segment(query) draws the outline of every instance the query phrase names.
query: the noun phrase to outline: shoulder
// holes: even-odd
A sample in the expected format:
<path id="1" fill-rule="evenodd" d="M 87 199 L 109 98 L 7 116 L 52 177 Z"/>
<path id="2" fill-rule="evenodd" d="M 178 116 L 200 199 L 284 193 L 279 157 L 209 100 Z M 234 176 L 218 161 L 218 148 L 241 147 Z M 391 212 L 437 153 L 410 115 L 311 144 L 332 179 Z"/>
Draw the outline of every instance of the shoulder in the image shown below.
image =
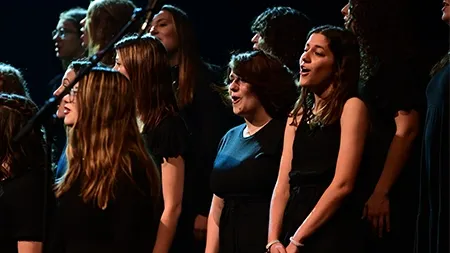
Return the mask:
<path id="1" fill-rule="evenodd" d="M 343 110 L 342 114 L 347 114 L 353 112 L 367 111 L 367 107 L 364 101 L 361 99 L 357 97 L 351 97 L 353 98 L 349 98 L 344 104 Z"/>
<path id="2" fill-rule="evenodd" d="M 352 97 L 347 100 L 344 105 L 341 116 L 341 126 L 348 125 L 359 125 L 364 124 L 368 122 L 368 110 L 366 105 L 361 99 L 356 97 Z"/>

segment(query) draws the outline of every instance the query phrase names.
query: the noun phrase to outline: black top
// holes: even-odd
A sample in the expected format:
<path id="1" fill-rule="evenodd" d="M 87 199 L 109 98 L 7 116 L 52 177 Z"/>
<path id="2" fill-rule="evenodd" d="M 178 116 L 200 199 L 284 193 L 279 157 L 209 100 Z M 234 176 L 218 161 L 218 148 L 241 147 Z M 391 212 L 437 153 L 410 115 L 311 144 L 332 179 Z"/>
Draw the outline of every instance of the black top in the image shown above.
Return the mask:
<path id="1" fill-rule="evenodd" d="M 285 121 L 279 121 L 274 119 L 252 136 L 242 137 L 246 124 L 240 125 L 230 130 L 221 140 L 218 153 L 214 163 L 214 168 L 211 174 L 211 188 L 216 195 L 225 200 L 220 221 L 220 252 L 264 252 L 267 241 L 270 201 L 277 178 L 282 150 L 285 125 Z"/>
<path id="2" fill-rule="evenodd" d="M 123 175 L 119 175 L 116 179 L 116 185 L 114 194 L 115 198 L 109 202 L 105 210 L 100 209 L 95 203 L 85 203 L 80 196 L 80 180 L 77 180 L 71 188 L 59 198 L 59 205 L 57 211 L 56 222 L 57 226 L 56 231 L 55 245 L 53 247 L 54 252 L 74 253 L 107 252 L 119 253 L 136 252 L 150 252 L 153 248 L 156 235 L 157 224 L 156 217 L 154 217 L 154 202 L 149 195 L 150 187 L 145 174 L 145 168 L 140 168 L 135 166 L 132 173 L 135 184 L 128 178 Z"/>
<path id="3" fill-rule="evenodd" d="M 208 183 L 220 140 L 229 129 L 243 122 L 241 118 L 233 114 L 231 107 L 226 105 L 217 87 L 224 88 L 223 84 L 223 75 L 221 69 L 217 66 L 205 63 L 200 79 L 195 88 L 194 95 L 192 103 L 181 109 L 180 114 L 186 122 L 190 136 L 189 143 L 190 156 L 185 167 L 192 168 L 192 171 L 186 174 L 187 188 L 193 188 L 193 192 L 189 194 L 192 201 L 191 208 L 194 216 L 198 214 L 208 216 L 212 197 L 212 193 Z M 179 86 L 176 78 L 173 86 Z M 178 68 L 174 66 L 173 71 L 178 73 Z M 177 73 L 173 77 L 178 78 Z"/>
<path id="4" fill-rule="evenodd" d="M 0 252 L 5 253 L 17 253 L 17 241 L 31 241 L 42 242 L 43 238 L 44 224 L 44 192 L 45 174 L 42 169 L 30 169 L 23 174 L 11 179 L 0 182 Z M 47 199 L 48 203 L 54 203 Z M 48 190 L 51 188 L 47 187 Z"/>
<path id="5" fill-rule="evenodd" d="M 286 245 L 289 244 L 289 237 L 294 235 L 297 230 L 314 208 L 325 191 L 331 183 L 335 174 L 341 139 L 341 132 L 340 119 L 330 125 L 311 127 L 303 117 L 296 131 L 293 147 L 293 157 L 291 170 L 289 174 L 290 192 L 290 197 L 284 213 L 283 228 L 283 233 L 281 237 Z M 359 227 L 361 220 L 363 202 L 355 197 L 355 194 L 352 193 L 343 201 L 338 209 L 329 220 L 317 229 L 315 233 L 305 240 L 305 251 L 318 253 L 321 252 L 351 252 L 357 253 L 364 252 Z M 358 192 L 356 188 L 353 192 Z"/>
<path id="6" fill-rule="evenodd" d="M 151 155 L 157 166 L 160 168 L 163 162 L 163 158 L 175 158 L 179 156 L 184 157 L 186 155 L 187 149 L 188 134 L 185 122 L 181 117 L 177 115 L 165 117 L 157 126 L 151 129 L 144 129 L 143 137 Z"/>
<path id="7" fill-rule="evenodd" d="M 449 184 L 449 121 L 449 101 L 450 65 L 446 65 L 441 71 L 436 74 L 430 82 L 427 89 L 427 110 L 424 130 L 424 134 L 420 188 L 420 206 L 418 218 L 418 227 L 416 239 L 416 253 L 427 252 L 449 252 L 449 245 L 448 241 L 449 235 Z"/>

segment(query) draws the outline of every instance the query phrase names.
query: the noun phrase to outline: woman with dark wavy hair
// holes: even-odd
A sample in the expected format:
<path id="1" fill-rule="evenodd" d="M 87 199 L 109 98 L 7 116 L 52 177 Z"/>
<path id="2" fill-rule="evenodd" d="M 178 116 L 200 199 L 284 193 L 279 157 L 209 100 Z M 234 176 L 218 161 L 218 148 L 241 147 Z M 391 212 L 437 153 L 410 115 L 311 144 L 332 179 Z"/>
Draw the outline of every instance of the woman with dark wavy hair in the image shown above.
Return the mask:
<path id="1" fill-rule="evenodd" d="M 299 59 L 303 51 L 300 45 L 304 45 L 308 34 L 312 27 L 312 23 L 306 15 L 290 7 L 273 7 L 267 9 L 255 19 L 251 27 L 252 32 L 255 34 L 252 39 L 253 48 L 257 50 L 264 50 L 274 55 L 280 59 L 282 63 L 286 65 L 296 76 L 299 71 Z"/>
<path id="2" fill-rule="evenodd" d="M 51 181 L 45 179 L 45 155 L 43 135 L 40 127 L 36 125 L 32 130 L 16 143 L 13 139 L 37 111 L 37 106 L 28 98 L 13 94 L 0 94 L 0 210 L 0 252 L 5 253 L 42 253 L 44 234 L 44 211 L 45 203 L 44 184 Z M 47 187 L 49 196 L 51 187 Z"/>
<path id="3" fill-rule="evenodd" d="M 67 151 L 68 171 L 57 181 L 56 194 L 58 198 L 56 246 L 62 252 L 70 253 L 80 252 L 147 252 L 153 249 L 156 228 L 155 209 L 160 187 L 158 172 L 145 147 L 136 122 L 136 110 L 133 93 L 127 78 L 120 73 L 110 69 L 95 67 L 64 97 L 66 102 L 64 123 L 70 126 Z"/>
<path id="4" fill-rule="evenodd" d="M 185 163 L 187 152 L 187 145 L 188 133 L 183 119 L 179 116 L 177 102 L 172 87 L 171 70 L 166 50 L 161 41 L 147 33 L 140 38 L 135 35 L 126 37 L 121 40 L 115 45 L 116 51 L 116 63 L 114 68 L 123 74 L 130 80 L 132 89 L 136 97 L 137 114 L 138 125 L 145 140 L 150 153 L 154 159 L 161 173 L 163 205 L 157 237 L 153 252 L 157 253 L 174 252 L 182 252 L 183 243 L 179 240 L 188 233 L 185 222 L 185 216 L 181 221 L 185 168 Z"/>
<path id="5" fill-rule="evenodd" d="M 413 11 L 404 7 L 411 4 L 406 0 L 391 1 L 387 0 L 372 1 L 368 0 L 351 0 L 348 6 L 346 25 L 358 38 L 361 50 L 360 95 L 365 102 L 369 109 L 371 128 L 368 136 L 367 151 L 369 161 L 366 205 L 362 214 L 367 223 L 368 232 L 371 243 L 370 252 L 406 252 L 411 250 L 413 246 L 415 213 L 417 209 L 420 148 L 421 119 L 424 108 L 424 85 L 428 79 L 424 66 L 418 64 L 419 55 L 416 53 L 422 51 L 418 44 L 419 38 L 417 33 L 418 29 L 412 25 L 414 20 Z"/>
<path id="6" fill-rule="evenodd" d="M 263 252 L 267 237 L 267 230 L 269 214 L 270 197 L 276 181 L 281 155 L 285 122 L 295 103 L 296 97 L 296 85 L 293 75 L 275 56 L 269 55 L 261 51 L 253 51 L 232 56 L 229 65 L 228 87 L 229 91 L 228 96 L 232 102 L 233 112 L 237 115 L 244 118 L 245 123 L 229 130 L 221 140 L 211 176 L 211 185 L 214 195 L 208 220 L 207 253 Z"/>
<path id="7" fill-rule="evenodd" d="M 267 250 L 273 253 L 298 252 L 319 253 L 346 252 L 358 253 L 365 252 L 360 230 L 361 226 L 361 213 L 363 202 L 358 195 L 361 181 L 357 179 L 361 165 L 368 126 L 368 118 L 367 109 L 362 100 L 357 97 L 359 69 L 359 48 L 356 38 L 352 33 L 341 28 L 327 25 L 315 28 L 311 31 L 300 61 L 301 75 L 300 74 L 301 95 L 286 124 L 283 150 L 277 182 L 273 193 L 270 211 L 269 232 Z"/>

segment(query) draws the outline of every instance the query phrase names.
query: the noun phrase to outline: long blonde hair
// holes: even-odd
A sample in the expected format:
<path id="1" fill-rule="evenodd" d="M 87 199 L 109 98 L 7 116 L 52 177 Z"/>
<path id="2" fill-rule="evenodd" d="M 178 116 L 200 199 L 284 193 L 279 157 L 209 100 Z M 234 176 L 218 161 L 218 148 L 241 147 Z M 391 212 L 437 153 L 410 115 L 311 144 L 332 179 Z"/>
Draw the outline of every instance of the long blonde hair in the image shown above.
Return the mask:
<path id="1" fill-rule="evenodd" d="M 92 71 L 79 82 L 78 91 L 75 102 L 78 109 L 78 119 L 69 131 L 69 138 L 67 151 L 68 169 L 66 173 L 57 185 L 56 196 L 60 196 L 71 188 L 77 180 L 82 183 L 80 195 L 85 203 L 93 202 L 100 208 L 105 209 L 109 201 L 114 199 L 115 184 L 121 179 L 130 180 L 143 194 L 155 197 L 159 194 L 159 177 L 154 163 L 149 156 L 139 133 L 136 118 L 135 99 L 127 78 L 118 72 L 107 68 L 94 67 Z M 149 186 L 137 185 L 134 180 L 137 169 L 142 169 L 142 174 L 146 175 Z"/>

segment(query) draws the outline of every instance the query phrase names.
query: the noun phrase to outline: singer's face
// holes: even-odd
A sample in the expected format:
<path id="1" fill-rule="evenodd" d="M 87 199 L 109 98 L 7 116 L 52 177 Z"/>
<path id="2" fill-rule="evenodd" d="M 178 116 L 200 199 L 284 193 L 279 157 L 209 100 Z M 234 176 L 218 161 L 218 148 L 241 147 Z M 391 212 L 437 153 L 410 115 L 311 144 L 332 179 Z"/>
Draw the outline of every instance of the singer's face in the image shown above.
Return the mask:
<path id="1" fill-rule="evenodd" d="M 69 94 L 65 95 L 63 99 L 65 103 L 64 108 L 64 116 L 65 114 L 64 120 L 64 124 L 68 126 L 73 126 L 76 122 L 78 118 L 78 107 L 76 99 L 76 97 L 78 90 L 78 84 L 76 84 L 72 89 Z"/>
<path id="2" fill-rule="evenodd" d="M 443 2 L 443 6 L 442 10 L 443 14 L 441 18 L 442 18 L 443 21 L 450 25 L 450 0 L 444 0 Z"/>
<path id="3" fill-rule="evenodd" d="M 115 64 L 113 68 L 121 73 L 129 79 L 129 76 L 125 67 L 123 64 L 123 62 L 119 51 L 116 50 L 116 53 Z"/>
<path id="4" fill-rule="evenodd" d="M 178 37 L 175 25 L 172 14 L 168 11 L 162 10 L 153 18 L 150 30 L 151 34 L 161 40 L 162 44 L 165 46 L 166 50 L 170 53 L 175 51 L 179 48 L 178 41 Z"/>
<path id="5" fill-rule="evenodd" d="M 253 49 L 258 50 L 260 50 L 262 46 L 263 42 L 264 44 L 264 39 L 262 37 L 259 33 L 257 33 L 252 37 L 251 41 L 253 44 Z"/>
<path id="6" fill-rule="evenodd" d="M 63 91 L 66 86 L 74 79 L 76 75 L 73 69 L 72 68 L 68 68 L 65 73 L 62 79 L 61 85 L 59 86 L 57 90 L 55 90 L 53 94 L 56 96 L 60 95 Z M 61 99 L 60 104 L 59 104 L 57 109 L 56 116 L 61 119 L 65 117 L 64 112 L 65 100 L 63 99 Z"/>
<path id="7" fill-rule="evenodd" d="M 73 21 L 65 20 L 59 20 L 56 28 L 54 34 L 53 39 L 55 43 L 55 47 L 56 57 L 64 59 L 69 59 L 77 57 L 82 49 L 82 42 L 79 36 L 80 31 L 78 31 Z"/>
<path id="8" fill-rule="evenodd" d="M 352 28 L 352 24 L 354 21 L 351 17 L 351 8 L 352 10 L 350 3 L 347 3 L 341 10 L 341 12 L 344 17 L 344 27 L 350 30 L 354 30 Z"/>
<path id="9" fill-rule="evenodd" d="M 329 45 L 328 39 L 324 35 L 317 33 L 313 33 L 309 38 L 307 42 L 303 53 L 300 58 L 300 85 L 303 87 L 323 87 L 331 83 L 335 74 L 334 67 L 334 56 L 328 45 Z"/>

